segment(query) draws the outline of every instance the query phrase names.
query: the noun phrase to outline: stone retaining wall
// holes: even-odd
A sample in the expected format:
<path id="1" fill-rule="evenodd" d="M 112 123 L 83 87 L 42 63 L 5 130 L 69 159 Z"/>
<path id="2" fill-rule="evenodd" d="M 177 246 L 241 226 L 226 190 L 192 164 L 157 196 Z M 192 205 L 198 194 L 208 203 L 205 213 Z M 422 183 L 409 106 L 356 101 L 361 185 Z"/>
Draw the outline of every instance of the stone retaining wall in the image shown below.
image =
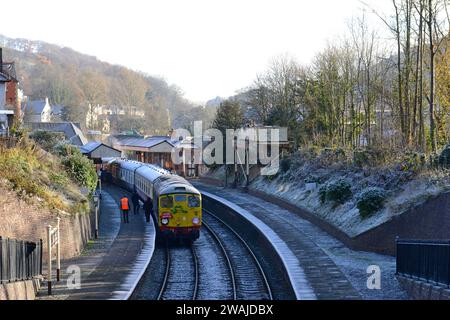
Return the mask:
<path id="1" fill-rule="evenodd" d="M 419 300 L 450 300 L 450 289 L 439 286 L 427 282 L 401 276 L 397 276 L 398 279 L 402 287 L 406 290 L 408 294 L 412 299 Z"/>
<path id="2" fill-rule="evenodd" d="M 45 208 L 30 204 L 17 198 L 14 192 L 0 188 L 0 235 L 4 238 L 12 238 L 37 242 L 42 238 L 44 241 L 44 258 L 47 250 L 45 242 L 46 236 L 46 228 L 49 224 L 55 227 L 56 223 L 56 215 Z M 93 237 L 93 224 L 95 220 L 91 218 L 92 214 L 84 214 L 61 216 L 61 259 L 67 259 L 79 255 L 87 242 Z"/>
<path id="3" fill-rule="evenodd" d="M 34 279 L 32 280 L 21 281 L 10 283 L 0 284 L 0 300 L 35 300 L 36 294 L 40 288 L 40 279 Z"/>

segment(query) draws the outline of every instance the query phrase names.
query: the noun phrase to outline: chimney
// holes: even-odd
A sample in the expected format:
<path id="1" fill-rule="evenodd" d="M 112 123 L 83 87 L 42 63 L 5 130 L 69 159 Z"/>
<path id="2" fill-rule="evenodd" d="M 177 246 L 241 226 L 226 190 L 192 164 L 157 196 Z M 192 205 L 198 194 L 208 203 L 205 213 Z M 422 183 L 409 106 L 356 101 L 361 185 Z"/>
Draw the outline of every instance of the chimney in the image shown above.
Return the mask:
<path id="1" fill-rule="evenodd" d="M 3 62 L 2 53 L 2 49 L 0 46 L 0 72 L 3 72 Z"/>

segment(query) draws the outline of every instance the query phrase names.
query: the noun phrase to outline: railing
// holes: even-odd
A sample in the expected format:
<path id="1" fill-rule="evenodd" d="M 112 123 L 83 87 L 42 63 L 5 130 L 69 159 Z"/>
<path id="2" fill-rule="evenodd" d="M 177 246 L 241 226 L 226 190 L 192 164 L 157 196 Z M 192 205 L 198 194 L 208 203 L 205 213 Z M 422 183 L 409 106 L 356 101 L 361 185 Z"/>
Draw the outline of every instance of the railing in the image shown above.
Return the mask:
<path id="1" fill-rule="evenodd" d="M 42 273 L 42 254 L 43 250 L 42 239 L 37 243 L 20 240 L 5 238 L 0 237 L 0 283 L 3 283 L 19 281 L 31 279 L 40 276 Z"/>
<path id="2" fill-rule="evenodd" d="M 447 286 L 450 286 L 450 240 L 404 240 L 397 239 L 397 274 L 403 276 Z"/>

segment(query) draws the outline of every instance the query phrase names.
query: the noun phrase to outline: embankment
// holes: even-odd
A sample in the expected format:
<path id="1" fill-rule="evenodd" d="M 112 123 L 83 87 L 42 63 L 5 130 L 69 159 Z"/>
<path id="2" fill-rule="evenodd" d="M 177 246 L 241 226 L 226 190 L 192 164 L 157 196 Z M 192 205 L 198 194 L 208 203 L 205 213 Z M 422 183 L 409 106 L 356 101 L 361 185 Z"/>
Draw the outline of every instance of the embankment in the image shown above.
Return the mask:
<path id="1" fill-rule="evenodd" d="M 404 238 L 423 239 L 447 239 L 450 234 L 450 192 L 443 193 L 435 197 L 431 197 L 426 201 L 408 210 L 400 215 L 394 216 L 389 220 L 371 229 L 356 236 L 352 237 L 322 218 L 281 198 L 256 190 L 248 189 L 249 194 L 253 195 L 260 198 L 278 205 L 294 213 L 316 225 L 328 233 L 342 242 L 351 249 L 358 250 L 369 251 L 396 256 L 396 245 L 395 241 L 396 237 Z M 214 179 L 202 179 L 199 180 L 205 183 L 216 185 L 221 185 L 221 181 Z"/>

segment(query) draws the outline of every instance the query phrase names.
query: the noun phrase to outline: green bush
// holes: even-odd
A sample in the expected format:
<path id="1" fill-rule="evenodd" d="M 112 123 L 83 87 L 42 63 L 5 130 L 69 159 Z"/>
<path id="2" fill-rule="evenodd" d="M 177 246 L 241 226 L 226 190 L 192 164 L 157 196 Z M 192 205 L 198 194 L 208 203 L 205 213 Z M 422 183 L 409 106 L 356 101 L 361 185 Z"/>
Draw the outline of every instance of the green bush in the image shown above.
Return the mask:
<path id="1" fill-rule="evenodd" d="M 290 169 L 291 165 L 291 159 L 289 158 L 283 158 L 280 163 L 280 166 L 281 172 L 285 173 Z"/>
<path id="2" fill-rule="evenodd" d="M 439 156 L 439 160 L 438 161 L 439 165 L 446 168 L 450 168 L 450 145 L 447 145 L 443 150 Z"/>
<path id="3" fill-rule="evenodd" d="M 375 187 L 371 187 L 373 188 L 368 188 L 362 191 L 357 197 L 357 207 L 359 210 L 361 217 L 365 218 L 369 216 L 382 208 L 387 195 L 386 191 L 383 189 Z"/>
<path id="4" fill-rule="evenodd" d="M 320 184 L 322 181 L 323 180 L 319 177 L 315 175 L 312 175 L 308 176 L 308 177 L 304 179 L 304 183 L 306 184 L 307 183 L 315 183 Z"/>
<path id="5" fill-rule="evenodd" d="M 63 142 L 55 145 L 52 152 L 61 157 L 66 157 L 74 155 L 82 155 L 80 150 L 76 147 L 72 145 Z"/>
<path id="6" fill-rule="evenodd" d="M 323 186 L 319 190 L 319 194 L 321 202 L 330 201 L 342 204 L 346 202 L 352 195 L 350 183 L 344 179 L 339 179 L 335 181 L 330 182 Z"/>
<path id="7" fill-rule="evenodd" d="M 34 171 L 39 165 L 36 159 L 29 149 L 12 148 L 14 149 L 9 149 L 4 152 L 0 153 L 0 176 L 8 180 L 11 184 L 13 189 L 19 193 L 31 195 L 43 196 L 45 186 L 40 185 L 36 180 L 31 178 L 33 175 Z"/>
<path id="8" fill-rule="evenodd" d="M 414 152 L 406 152 L 404 155 L 402 160 L 400 164 L 400 169 L 403 171 L 407 171 L 416 172 L 425 165 L 425 155 L 420 153 Z"/>
<path id="9" fill-rule="evenodd" d="M 73 179 L 80 185 L 88 188 L 91 192 L 95 191 L 96 185 L 97 187 L 98 178 L 95 167 L 92 161 L 85 157 L 77 147 L 69 144 L 64 143 L 60 143 L 55 146 L 53 152 L 63 159 L 61 162 L 64 166 L 69 176 Z"/>
<path id="10" fill-rule="evenodd" d="M 392 151 L 388 149 L 380 147 L 376 147 L 372 146 L 373 147 L 368 147 L 357 149 L 353 151 L 353 164 L 359 167 L 367 167 L 383 165 L 388 161 L 390 156 L 392 155 Z"/>
<path id="11" fill-rule="evenodd" d="M 323 204 L 326 200 L 327 190 L 327 185 L 325 184 L 326 185 L 322 185 L 319 189 L 319 194 L 320 200 Z"/>
<path id="12" fill-rule="evenodd" d="M 58 144 L 60 141 L 64 139 L 64 135 L 62 133 L 47 131 L 40 130 L 34 132 L 29 135 L 29 137 L 35 141 L 45 150 L 49 152 L 53 151 L 54 146 Z"/>

